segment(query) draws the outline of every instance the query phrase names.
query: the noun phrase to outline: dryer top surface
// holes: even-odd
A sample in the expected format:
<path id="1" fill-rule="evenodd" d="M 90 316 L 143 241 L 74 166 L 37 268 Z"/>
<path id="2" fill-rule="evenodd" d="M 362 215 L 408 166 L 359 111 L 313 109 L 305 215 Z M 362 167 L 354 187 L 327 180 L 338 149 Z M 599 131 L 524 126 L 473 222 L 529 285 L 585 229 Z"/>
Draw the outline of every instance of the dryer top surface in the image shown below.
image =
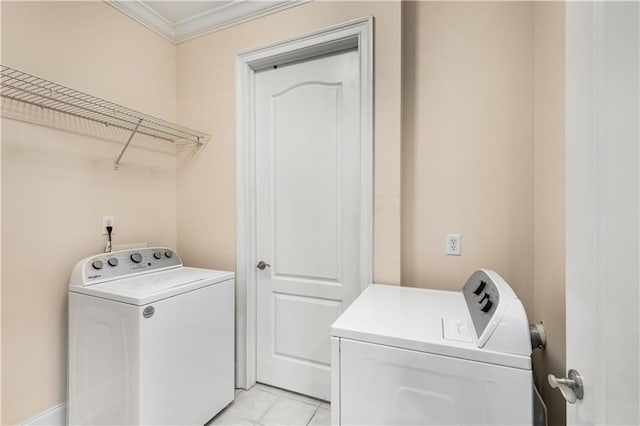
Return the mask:
<path id="1" fill-rule="evenodd" d="M 487 346 L 481 348 L 463 292 L 433 290 L 417 288 L 372 284 L 345 311 L 332 326 L 332 336 L 453 357 L 466 359 L 524 369 L 531 369 L 531 358 L 521 350 L 505 351 L 492 350 Z"/>

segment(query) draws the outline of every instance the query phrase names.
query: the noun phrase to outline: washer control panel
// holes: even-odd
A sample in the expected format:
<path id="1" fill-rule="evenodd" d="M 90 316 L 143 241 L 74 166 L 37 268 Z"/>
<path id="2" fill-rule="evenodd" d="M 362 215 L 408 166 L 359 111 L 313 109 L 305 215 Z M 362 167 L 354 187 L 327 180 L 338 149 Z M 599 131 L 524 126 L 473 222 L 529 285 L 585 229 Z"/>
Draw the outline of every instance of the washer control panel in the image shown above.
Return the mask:
<path id="1" fill-rule="evenodd" d="M 153 272 L 182 266 L 182 261 L 175 251 L 169 248 L 159 247 L 150 248 L 132 249 L 96 255 L 85 259 L 78 264 L 79 270 L 74 270 L 71 279 L 71 285 L 90 285 L 111 280 L 125 278 L 132 275 L 138 275 L 142 273 Z"/>

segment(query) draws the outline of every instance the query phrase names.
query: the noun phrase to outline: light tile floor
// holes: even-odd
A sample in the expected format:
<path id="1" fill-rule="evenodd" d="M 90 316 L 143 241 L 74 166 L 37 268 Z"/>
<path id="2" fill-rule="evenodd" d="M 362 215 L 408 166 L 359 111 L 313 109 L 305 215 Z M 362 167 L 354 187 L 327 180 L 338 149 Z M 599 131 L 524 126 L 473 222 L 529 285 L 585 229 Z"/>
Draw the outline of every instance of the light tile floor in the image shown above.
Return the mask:
<path id="1" fill-rule="evenodd" d="M 248 391 L 236 389 L 235 400 L 214 418 L 208 425 L 246 426 L 261 425 L 265 426 L 286 425 L 330 425 L 330 404 L 316 399 L 261 384 L 257 384 Z"/>

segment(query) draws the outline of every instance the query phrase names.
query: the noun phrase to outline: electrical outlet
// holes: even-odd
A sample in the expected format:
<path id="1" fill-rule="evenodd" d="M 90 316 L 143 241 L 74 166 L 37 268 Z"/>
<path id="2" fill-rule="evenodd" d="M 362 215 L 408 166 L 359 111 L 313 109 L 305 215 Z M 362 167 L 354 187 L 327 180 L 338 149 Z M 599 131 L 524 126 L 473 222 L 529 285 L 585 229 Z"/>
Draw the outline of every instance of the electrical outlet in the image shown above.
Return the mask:
<path id="1" fill-rule="evenodd" d="M 446 241 L 445 254 L 450 255 L 461 256 L 461 234 L 448 234 L 446 237 Z"/>
<path id="2" fill-rule="evenodd" d="M 111 226 L 113 227 L 112 236 L 115 232 L 115 217 L 113 216 L 103 216 L 102 221 L 102 226 L 101 231 L 102 235 L 107 235 L 108 233 L 106 229 L 107 226 Z"/>

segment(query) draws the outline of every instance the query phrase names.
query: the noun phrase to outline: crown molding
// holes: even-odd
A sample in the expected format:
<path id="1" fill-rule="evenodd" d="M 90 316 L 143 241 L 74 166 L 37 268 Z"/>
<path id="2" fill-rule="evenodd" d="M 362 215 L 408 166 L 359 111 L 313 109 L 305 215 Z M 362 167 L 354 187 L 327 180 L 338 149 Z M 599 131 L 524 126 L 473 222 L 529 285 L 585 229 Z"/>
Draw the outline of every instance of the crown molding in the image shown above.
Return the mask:
<path id="1" fill-rule="evenodd" d="M 174 44 L 178 44 L 200 36 L 251 20 L 306 3 L 313 0 L 286 0 L 264 1 L 236 1 L 217 6 L 212 1 L 212 8 L 202 13 L 172 23 L 140 0 L 127 1 L 111 0 L 103 0 L 108 4 L 161 36 Z"/>
<path id="2" fill-rule="evenodd" d="M 130 1 L 105 0 L 106 3 L 148 28 L 157 33 L 169 41 L 175 44 L 175 30 L 173 24 L 145 4 L 138 0 Z"/>

